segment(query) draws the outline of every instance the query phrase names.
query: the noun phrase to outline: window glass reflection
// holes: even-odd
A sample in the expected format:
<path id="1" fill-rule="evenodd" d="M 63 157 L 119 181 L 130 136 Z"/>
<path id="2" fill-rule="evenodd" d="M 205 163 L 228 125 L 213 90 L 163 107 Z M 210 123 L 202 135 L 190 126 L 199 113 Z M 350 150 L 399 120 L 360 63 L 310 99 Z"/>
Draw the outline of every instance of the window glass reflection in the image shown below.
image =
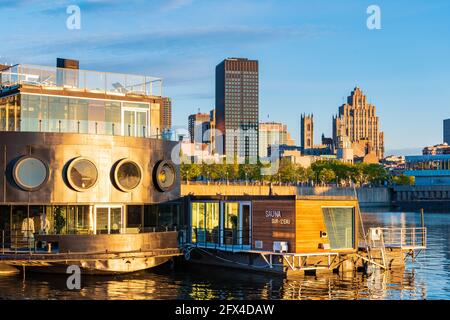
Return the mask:
<path id="1" fill-rule="evenodd" d="M 81 191 L 86 190 L 94 186 L 97 181 L 98 176 L 98 172 L 96 166 L 90 161 L 86 159 L 76 159 L 69 165 L 69 173 L 68 177 L 69 179 L 69 183 L 77 190 Z"/>
<path id="2" fill-rule="evenodd" d="M 131 190 L 137 187 L 141 180 L 141 171 L 138 165 L 131 161 L 127 161 L 118 164 L 118 168 L 116 170 L 116 182 L 121 189 L 125 191 Z"/>
<path id="3" fill-rule="evenodd" d="M 47 169 L 45 165 L 41 160 L 34 158 L 24 158 L 26 159 L 19 160 L 14 171 L 14 178 L 17 184 L 21 187 L 27 189 L 32 189 L 37 188 L 42 185 L 45 181 L 47 177 Z"/>

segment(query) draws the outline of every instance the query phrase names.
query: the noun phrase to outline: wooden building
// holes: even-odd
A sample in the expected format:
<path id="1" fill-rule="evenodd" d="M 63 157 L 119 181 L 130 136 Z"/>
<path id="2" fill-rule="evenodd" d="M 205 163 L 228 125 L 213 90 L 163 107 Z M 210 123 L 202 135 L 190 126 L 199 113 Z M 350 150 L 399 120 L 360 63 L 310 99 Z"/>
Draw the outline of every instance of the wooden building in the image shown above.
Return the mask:
<path id="1" fill-rule="evenodd" d="M 235 250 L 244 249 L 249 250 L 276 251 L 281 242 L 284 247 L 283 251 L 290 253 L 305 253 L 335 251 L 344 252 L 353 252 L 357 251 L 358 233 L 358 207 L 356 199 L 323 200 L 312 197 L 286 196 L 189 196 L 188 201 L 190 232 L 188 242 L 207 247 L 222 248 L 226 250 Z"/>

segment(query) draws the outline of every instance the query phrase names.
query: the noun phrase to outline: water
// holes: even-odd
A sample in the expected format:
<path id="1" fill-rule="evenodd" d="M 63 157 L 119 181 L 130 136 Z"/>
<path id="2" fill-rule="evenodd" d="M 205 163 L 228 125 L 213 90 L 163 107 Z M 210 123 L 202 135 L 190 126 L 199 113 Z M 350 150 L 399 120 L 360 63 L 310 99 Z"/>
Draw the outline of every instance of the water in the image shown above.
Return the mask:
<path id="1" fill-rule="evenodd" d="M 82 289 L 78 291 L 69 291 L 66 287 L 66 276 L 34 274 L 28 273 L 25 279 L 21 275 L 10 277 L 0 277 L 0 299 L 390 299 L 450 299 L 450 212 L 448 213 L 425 213 L 425 222 L 428 229 L 428 248 L 418 256 L 414 264 L 409 259 L 404 270 L 381 272 L 376 270 L 367 277 L 361 273 L 348 274 L 344 276 L 335 274 L 317 277 L 309 276 L 288 280 L 265 274 L 191 265 L 193 266 L 171 269 L 169 266 L 124 276 L 84 277 L 82 281 Z M 366 227 L 383 225 L 392 226 L 420 226 L 420 214 L 411 212 L 371 211 L 366 210 L 363 215 Z"/>

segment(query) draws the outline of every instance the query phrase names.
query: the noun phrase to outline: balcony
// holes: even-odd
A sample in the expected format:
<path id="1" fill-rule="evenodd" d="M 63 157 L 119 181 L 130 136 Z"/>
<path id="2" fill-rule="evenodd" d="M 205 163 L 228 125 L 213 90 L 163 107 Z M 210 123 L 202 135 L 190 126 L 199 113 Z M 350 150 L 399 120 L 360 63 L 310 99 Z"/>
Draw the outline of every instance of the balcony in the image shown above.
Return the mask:
<path id="1" fill-rule="evenodd" d="M 0 90 L 3 90 L 21 85 L 27 85 L 53 89 L 57 88 L 70 90 L 123 96 L 128 95 L 162 96 L 162 79 L 154 77 L 126 74 L 101 72 L 75 69 L 70 69 L 35 65 L 17 64 L 6 69 L 0 72 Z"/>

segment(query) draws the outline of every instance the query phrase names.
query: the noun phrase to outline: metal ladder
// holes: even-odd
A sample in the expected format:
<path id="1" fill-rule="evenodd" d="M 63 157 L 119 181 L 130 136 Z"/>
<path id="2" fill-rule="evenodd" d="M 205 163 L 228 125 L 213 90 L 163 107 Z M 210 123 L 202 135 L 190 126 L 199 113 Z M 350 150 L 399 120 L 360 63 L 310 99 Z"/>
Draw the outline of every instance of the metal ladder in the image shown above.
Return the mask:
<path id="1" fill-rule="evenodd" d="M 386 250 L 384 240 L 383 232 L 381 228 L 371 228 L 368 235 L 369 241 L 368 247 L 369 247 L 371 251 L 375 250 L 379 250 L 380 252 L 380 258 L 374 258 L 371 253 L 370 258 L 373 263 L 385 269 L 387 268 L 386 261 Z M 374 238 L 372 234 L 373 230 L 379 230 L 378 233 L 378 238 Z M 379 264 L 375 261 L 376 259 L 381 260 L 381 263 Z"/>
<path id="2" fill-rule="evenodd" d="M 362 256 L 357 254 L 360 258 L 368 262 L 384 269 L 387 269 L 386 262 L 386 254 L 384 242 L 382 232 L 381 235 L 381 244 L 377 246 L 369 242 L 371 229 L 370 228 L 368 233 L 365 232 L 364 225 L 360 208 L 358 200 L 357 202 L 357 207 L 360 224 L 366 250 L 368 258 Z M 381 259 L 382 264 L 378 263 L 372 256 L 372 249 L 379 249 L 381 252 Z M 357 193 L 355 187 L 354 189 L 355 195 L 357 199 Z"/>

